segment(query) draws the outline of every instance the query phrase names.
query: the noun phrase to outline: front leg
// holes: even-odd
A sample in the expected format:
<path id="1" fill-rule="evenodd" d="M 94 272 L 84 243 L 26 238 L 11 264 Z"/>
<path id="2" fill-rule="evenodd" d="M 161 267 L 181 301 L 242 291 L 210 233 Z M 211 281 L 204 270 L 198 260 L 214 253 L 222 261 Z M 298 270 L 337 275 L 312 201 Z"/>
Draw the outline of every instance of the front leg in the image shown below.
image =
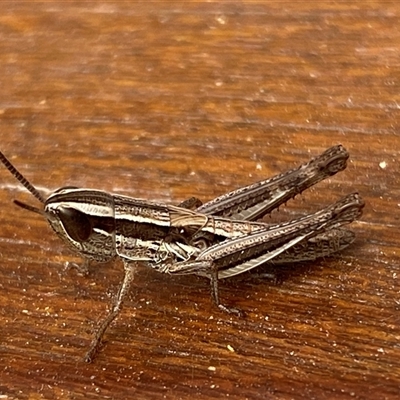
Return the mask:
<path id="1" fill-rule="evenodd" d="M 88 351 L 85 356 L 84 360 L 89 363 L 92 362 L 95 355 L 99 349 L 101 345 L 101 340 L 110 324 L 111 324 L 118 315 L 122 308 L 123 302 L 129 290 L 131 282 L 133 281 L 134 271 L 136 267 L 136 263 L 128 262 L 127 260 L 123 260 L 124 264 L 124 271 L 125 273 L 123 281 L 120 287 L 117 295 L 108 314 L 97 329 L 93 340 Z"/>

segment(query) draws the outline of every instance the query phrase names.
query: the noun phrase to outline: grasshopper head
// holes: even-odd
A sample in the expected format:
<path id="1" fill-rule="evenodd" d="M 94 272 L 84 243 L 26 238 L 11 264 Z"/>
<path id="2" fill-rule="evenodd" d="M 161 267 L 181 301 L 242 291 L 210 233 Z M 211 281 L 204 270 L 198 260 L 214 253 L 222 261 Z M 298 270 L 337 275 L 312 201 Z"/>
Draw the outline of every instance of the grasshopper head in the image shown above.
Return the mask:
<path id="1" fill-rule="evenodd" d="M 86 258 L 102 262 L 112 259 L 115 255 L 115 222 L 113 197 L 109 194 L 101 191 L 88 189 L 66 187 L 59 189 L 49 196 L 45 202 L 43 214 L 56 234 L 71 248 L 80 255 Z"/>
<path id="2" fill-rule="evenodd" d="M 113 197 L 107 193 L 95 190 L 66 187 L 57 190 L 45 200 L 38 190 L 18 171 L 0 151 L 0 160 L 17 180 L 35 197 L 43 204 L 43 208 L 39 208 L 14 200 L 15 204 L 23 208 L 41 215 L 47 220 L 54 231 L 74 252 L 85 258 L 103 262 L 110 260 L 115 256 L 115 226 Z"/>

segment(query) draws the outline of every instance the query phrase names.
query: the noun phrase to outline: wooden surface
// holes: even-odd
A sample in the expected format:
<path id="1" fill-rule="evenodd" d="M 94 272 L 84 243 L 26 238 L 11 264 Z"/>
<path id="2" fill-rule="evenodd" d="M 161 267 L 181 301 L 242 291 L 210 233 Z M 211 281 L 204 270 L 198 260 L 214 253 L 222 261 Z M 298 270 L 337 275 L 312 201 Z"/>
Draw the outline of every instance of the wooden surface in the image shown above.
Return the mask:
<path id="1" fill-rule="evenodd" d="M 244 320 L 221 313 L 211 305 L 208 281 L 197 277 L 169 277 L 141 267 L 123 312 L 107 333 L 103 350 L 92 365 L 81 361 L 97 324 L 104 315 L 123 275 L 120 262 L 93 266 L 89 278 L 63 266 L 66 261 L 76 261 L 40 217 L 13 206 L 13 198 L 37 204 L 3 167 L 0 171 L 0 399 L 49 398 L 228 399 L 395 399 L 400 394 L 400 234 L 399 121 L 400 89 L 400 2 L 324 2 L 202 3 L 163 2 L 141 3 L 92 1 L 82 5 L 77 2 L 0 2 L 0 127 L 1 149 L 28 179 L 45 193 L 65 185 L 89 187 L 175 204 L 193 195 L 207 200 L 235 188 L 293 167 L 339 142 L 352 154 L 347 170 L 312 189 L 272 216 L 272 221 L 284 220 L 322 207 L 357 189 L 367 201 L 363 219 L 354 226 L 358 241 L 339 256 L 283 270 L 278 283 L 249 276 L 224 282 L 220 293 L 225 302 L 248 312 Z"/>

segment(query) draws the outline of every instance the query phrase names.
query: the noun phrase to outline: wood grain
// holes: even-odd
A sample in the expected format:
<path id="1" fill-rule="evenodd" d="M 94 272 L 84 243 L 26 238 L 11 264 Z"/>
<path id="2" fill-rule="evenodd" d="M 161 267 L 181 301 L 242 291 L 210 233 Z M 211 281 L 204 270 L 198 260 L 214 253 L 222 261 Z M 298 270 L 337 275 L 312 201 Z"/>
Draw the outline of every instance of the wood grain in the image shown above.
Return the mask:
<path id="1" fill-rule="evenodd" d="M 362 220 L 354 226 L 358 239 L 350 249 L 335 257 L 282 270 L 279 284 L 247 275 L 223 282 L 221 294 L 226 303 L 248 311 L 244 320 L 220 313 L 211 305 L 208 281 L 195 277 L 169 277 L 141 267 L 123 313 L 107 332 L 105 346 L 93 365 L 81 362 L 97 323 L 104 315 L 123 275 L 120 262 L 94 266 L 89 277 L 63 267 L 65 262 L 75 260 L 38 216 L 14 207 L 12 199 L 36 203 L 3 167 L 0 171 L 0 359 L 0 398 L 114 398 L 159 399 L 164 398 L 303 399 L 394 399 L 400 394 L 399 239 L 400 180 L 399 175 L 400 2 L 254 2 L 229 3 L 165 2 L 90 2 L 2 2 L 0 16 L 0 127 L 1 149 L 28 179 L 45 193 L 65 185 L 91 187 L 174 204 L 194 195 L 206 200 L 230 190 L 298 165 L 332 145 L 342 143 L 352 154 L 347 170 L 312 189 L 272 216 L 272 220 L 284 220 L 322 207 L 357 189 L 367 202 Z"/>

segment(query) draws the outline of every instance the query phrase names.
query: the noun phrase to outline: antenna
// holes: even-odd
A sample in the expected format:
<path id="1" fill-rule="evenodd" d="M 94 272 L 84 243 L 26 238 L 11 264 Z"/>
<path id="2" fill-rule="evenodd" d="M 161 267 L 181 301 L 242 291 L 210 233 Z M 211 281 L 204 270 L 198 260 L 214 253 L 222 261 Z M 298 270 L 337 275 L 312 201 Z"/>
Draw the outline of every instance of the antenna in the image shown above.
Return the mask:
<path id="1" fill-rule="evenodd" d="M 0 160 L 14 177 L 34 196 L 42 203 L 44 204 L 45 200 L 36 188 L 31 184 L 29 182 L 12 164 L 4 155 L 0 150 Z M 20 206 L 22 206 L 23 203 L 17 201 L 16 204 Z M 30 208 L 32 212 L 33 211 L 32 207 Z M 39 209 L 34 209 L 37 210 Z"/>

